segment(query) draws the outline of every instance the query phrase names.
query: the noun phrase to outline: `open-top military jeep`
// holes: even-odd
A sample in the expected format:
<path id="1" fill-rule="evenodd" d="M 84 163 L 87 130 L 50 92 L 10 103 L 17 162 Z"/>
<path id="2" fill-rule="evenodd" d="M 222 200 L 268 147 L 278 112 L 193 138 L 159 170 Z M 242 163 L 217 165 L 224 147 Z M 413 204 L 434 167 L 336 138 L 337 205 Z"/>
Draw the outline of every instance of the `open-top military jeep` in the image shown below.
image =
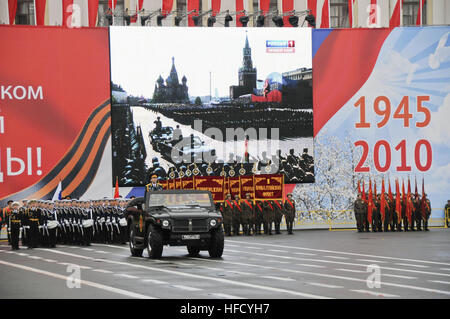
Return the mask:
<path id="1" fill-rule="evenodd" d="M 143 250 L 147 249 L 150 258 L 161 258 L 164 245 L 177 246 L 186 246 L 190 256 L 197 256 L 201 250 L 208 250 L 210 257 L 222 257 L 224 245 L 224 236 L 222 226 L 222 214 L 216 210 L 210 191 L 186 190 L 167 190 L 147 192 L 145 197 L 137 198 L 130 202 L 126 211 L 129 233 L 130 251 L 133 256 L 142 256 Z"/>

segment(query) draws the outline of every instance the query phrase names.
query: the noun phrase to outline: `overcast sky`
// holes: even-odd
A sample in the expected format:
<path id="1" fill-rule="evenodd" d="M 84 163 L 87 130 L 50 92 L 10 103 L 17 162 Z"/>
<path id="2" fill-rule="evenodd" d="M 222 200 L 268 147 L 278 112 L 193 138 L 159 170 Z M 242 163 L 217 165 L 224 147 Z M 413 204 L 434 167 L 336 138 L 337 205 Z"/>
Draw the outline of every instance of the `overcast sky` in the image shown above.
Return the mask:
<path id="1" fill-rule="evenodd" d="M 258 79 L 264 80 L 269 73 L 290 71 L 302 67 L 312 67 L 311 28 L 209 28 L 151 27 L 112 27 L 110 31 L 111 37 L 111 72 L 113 82 L 122 86 L 129 94 L 148 97 L 152 97 L 156 80 L 161 74 L 165 81 L 170 72 L 173 55 L 180 82 L 184 74 L 187 78 L 190 96 L 204 96 L 209 95 L 209 73 L 212 73 L 212 95 L 218 90 L 219 96 L 229 96 L 229 85 L 238 85 L 238 70 L 242 63 L 246 32 L 247 32 L 252 53 L 253 66 L 257 68 L 257 75 Z M 266 53 L 266 40 L 295 40 L 295 53 L 284 54 L 278 53 Z"/>

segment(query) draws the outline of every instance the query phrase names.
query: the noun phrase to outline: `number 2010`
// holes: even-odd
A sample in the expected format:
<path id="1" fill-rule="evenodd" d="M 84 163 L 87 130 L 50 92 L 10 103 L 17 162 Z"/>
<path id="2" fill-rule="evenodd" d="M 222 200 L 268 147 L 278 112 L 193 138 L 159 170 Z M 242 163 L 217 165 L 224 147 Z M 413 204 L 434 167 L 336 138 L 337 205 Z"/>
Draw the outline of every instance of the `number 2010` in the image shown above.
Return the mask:
<path id="1" fill-rule="evenodd" d="M 380 140 L 375 144 L 373 152 L 373 160 L 376 171 L 383 172 L 388 171 L 391 165 L 391 148 L 389 143 L 385 140 Z M 423 172 L 430 169 L 432 162 L 432 150 L 431 145 L 428 140 L 420 139 L 415 146 L 414 156 L 415 164 L 418 170 Z M 361 146 L 363 149 L 362 157 L 353 171 L 358 172 L 370 172 L 370 167 L 364 166 L 368 156 L 369 150 L 368 142 L 361 140 L 354 142 L 355 147 Z M 400 164 L 402 165 L 396 167 L 397 172 L 407 172 L 412 170 L 411 166 L 407 165 L 406 140 L 402 140 L 395 148 L 395 150 L 400 152 Z M 422 165 L 420 158 L 420 152 L 423 145 L 426 151 L 426 160 L 425 165 Z M 381 146 L 385 151 L 385 160 L 384 165 L 381 164 L 379 155 Z"/>

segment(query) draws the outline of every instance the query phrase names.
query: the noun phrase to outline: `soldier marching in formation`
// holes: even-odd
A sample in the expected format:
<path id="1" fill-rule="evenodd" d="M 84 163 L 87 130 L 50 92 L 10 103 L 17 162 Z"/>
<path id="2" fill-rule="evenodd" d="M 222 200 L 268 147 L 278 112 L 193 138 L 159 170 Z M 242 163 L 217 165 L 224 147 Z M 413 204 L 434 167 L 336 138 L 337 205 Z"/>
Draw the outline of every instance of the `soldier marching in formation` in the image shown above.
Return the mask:
<path id="1" fill-rule="evenodd" d="M 367 192 L 364 199 L 360 193 L 354 203 L 354 210 L 357 228 L 358 232 L 368 232 L 372 229 L 372 232 L 405 231 L 429 231 L 428 227 L 428 223 L 431 213 L 431 204 L 425 193 L 423 197 L 418 194 L 411 193 L 410 195 L 400 196 L 400 207 L 396 208 L 396 193 L 391 197 L 387 193 L 381 194 L 377 196 L 373 195 L 372 201 L 369 203 Z M 381 196 L 384 196 L 384 214 L 381 208 Z M 372 222 L 370 222 L 369 211 L 371 205 L 372 207 Z"/>
<path id="2" fill-rule="evenodd" d="M 241 200 L 237 194 L 232 201 L 232 195 L 227 193 L 223 202 L 215 204 L 217 208 L 221 211 L 223 218 L 223 224 L 225 236 L 240 235 L 240 230 L 244 236 L 260 235 L 263 230 L 264 234 L 271 235 L 273 234 L 272 230 L 275 230 L 275 234 L 281 234 L 281 223 L 284 215 L 288 234 L 293 234 L 293 225 L 296 215 L 295 202 L 292 197 L 292 194 L 288 194 L 287 198 L 284 202 L 280 200 L 253 200 L 250 193 L 246 194 L 245 199 Z"/>
<path id="3" fill-rule="evenodd" d="M 7 209 L 3 209 L 2 222 L 7 228 L 9 243 L 13 249 L 19 249 L 19 239 L 21 239 L 21 244 L 29 248 L 44 247 L 55 247 L 59 244 L 88 246 L 92 243 L 117 244 L 125 244 L 128 240 L 128 230 L 125 212 L 127 205 L 131 199 L 106 199 L 85 201 L 73 199 L 67 199 L 54 201 L 44 200 L 23 200 L 22 205 L 18 202 L 8 202 Z M 225 236 L 239 235 L 241 228 L 244 236 L 260 235 L 263 227 L 265 234 L 272 235 L 272 223 L 275 223 L 275 233 L 280 234 L 280 226 L 283 216 L 285 217 L 288 234 L 292 234 L 293 224 L 295 217 L 295 202 L 289 193 L 286 202 L 269 200 L 263 201 L 255 201 L 251 199 L 251 194 L 246 194 L 245 199 L 241 200 L 237 194 L 233 201 L 231 194 L 227 194 L 224 202 L 216 204 L 217 208 L 222 212 Z M 159 190 L 159 184 L 150 186 L 149 190 Z"/>
<path id="4" fill-rule="evenodd" d="M 88 246 L 93 242 L 104 243 L 125 244 L 128 240 L 127 223 L 124 213 L 129 200 L 115 199 L 104 199 L 91 201 L 69 200 L 59 200 L 54 202 L 45 200 L 23 200 L 23 205 L 17 202 L 11 203 L 6 220 L 8 236 L 13 249 L 19 249 L 19 237 L 23 245 L 29 248 L 44 247 L 54 247 L 58 244 L 64 244 Z"/>

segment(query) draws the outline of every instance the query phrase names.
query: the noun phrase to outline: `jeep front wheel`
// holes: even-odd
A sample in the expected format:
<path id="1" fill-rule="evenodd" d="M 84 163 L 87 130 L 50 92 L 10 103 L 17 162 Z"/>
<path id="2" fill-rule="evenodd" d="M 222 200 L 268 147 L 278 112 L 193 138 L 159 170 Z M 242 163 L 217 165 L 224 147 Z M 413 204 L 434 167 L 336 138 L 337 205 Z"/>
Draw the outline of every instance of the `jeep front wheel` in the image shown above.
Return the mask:
<path id="1" fill-rule="evenodd" d="M 212 231 L 211 232 L 211 239 L 209 245 L 208 250 L 210 257 L 217 258 L 222 256 L 224 247 L 224 234 L 222 228 L 220 228 Z"/>
<path id="2" fill-rule="evenodd" d="M 153 225 L 149 225 L 147 233 L 147 250 L 149 258 L 156 259 L 161 257 L 162 256 L 163 246 L 163 238 L 162 233 L 160 229 L 152 226 Z"/>
<path id="3" fill-rule="evenodd" d="M 132 255 L 133 256 L 137 257 L 141 257 L 143 252 L 143 249 L 135 248 L 135 240 L 134 235 L 135 233 L 133 228 L 132 227 L 129 236 L 129 243 L 130 251 Z"/>

